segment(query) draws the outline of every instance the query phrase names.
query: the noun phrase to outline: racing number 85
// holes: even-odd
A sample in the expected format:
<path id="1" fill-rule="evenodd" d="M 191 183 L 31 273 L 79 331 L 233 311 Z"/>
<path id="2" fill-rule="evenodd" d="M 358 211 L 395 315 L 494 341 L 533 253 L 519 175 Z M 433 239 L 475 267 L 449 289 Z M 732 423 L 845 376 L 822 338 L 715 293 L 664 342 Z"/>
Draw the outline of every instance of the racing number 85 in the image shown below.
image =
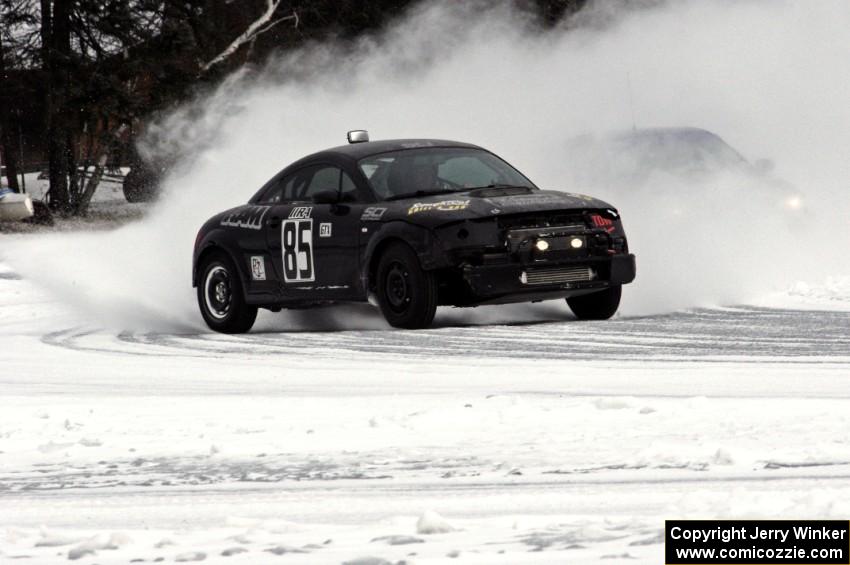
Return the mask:
<path id="1" fill-rule="evenodd" d="M 312 219 L 301 219 L 297 220 L 287 220 L 282 223 L 282 231 L 283 263 L 284 277 L 286 282 L 307 282 L 315 280 L 314 274 L 312 236 Z"/>

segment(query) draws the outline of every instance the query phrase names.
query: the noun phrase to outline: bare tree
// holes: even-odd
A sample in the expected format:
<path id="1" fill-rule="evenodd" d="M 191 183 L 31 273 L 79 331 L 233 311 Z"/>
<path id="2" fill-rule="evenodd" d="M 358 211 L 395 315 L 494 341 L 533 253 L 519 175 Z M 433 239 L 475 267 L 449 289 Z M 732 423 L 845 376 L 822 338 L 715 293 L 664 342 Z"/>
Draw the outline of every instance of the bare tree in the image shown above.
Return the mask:
<path id="1" fill-rule="evenodd" d="M 226 60 L 239 50 L 239 48 L 246 44 L 252 43 L 260 35 L 270 30 L 275 26 L 285 21 L 292 21 L 294 27 L 298 27 L 300 21 L 297 11 L 292 11 L 289 15 L 275 19 L 274 17 L 281 3 L 281 0 L 267 0 L 267 4 L 266 9 L 263 14 L 250 24 L 244 32 L 236 38 L 221 52 L 201 67 L 201 73 L 205 73 L 215 66 Z"/>
<path id="2" fill-rule="evenodd" d="M 15 138 L 10 117 L 10 106 L 8 102 L 9 96 L 6 91 L 8 82 L 6 78 L 7 74 L 5 60 L 5 53 L 2 33 L 0 33 L 0 146 L 2 146 L 3 162 L 9 187 L 16 191 L 21 191 L 18 182 L 17 146 L 14 142 Z"/>
<path id="3" fill-rule="evenodd" d="M 23 90 L 20 86 L 20 81 L 12 77 L 13 73 L 32 63 L 33 48 L 37 43 L 37 28 L 36 7 L 31 0 L 0 0 L 0 77 L 0 146 L 2 150 L 7 180 L 10 187 L 19 191 L 17 175 L 24 164 L 17 161 L 21 151 L 19 134 L 21 130 L 21 110 L 19 102 Z"/>
<path id="4" fill-rule="evenodd" d="M 33 128 L 48 151 L 51 205 L 64 213 L 84 215 L 107 164 L 119 150 L 124 151 L 129 138 L 138 133 L 147 117 L 186 97 L 201 84 L 219 80 L 227 72 L 248 61 L 257 62 L 275 50 L 293 48 L 307 41 L 332 36 L 346 40 L 375 29 L 408 7 L 414 0 L 222 0 L 0 0 L 2 40 L 9 40 L 9 29 L 16 29 L 15 65 L 24 65 L 33 72 L 20 85 L 36 75 L 45 107 L 28 105 L 32 123 L 43 113 L 46 132 L 39 123 Z M 586 0 L 512 0 L 516 3 L 534 5 L 550 24 L 584 4 Z M 0 139 L 8 160 L 14 141 L 7 104 L 0 106 Z M 0 72 L 9 59 L 8 41 L 0 41 Z M 25 14 L 30 19 L 23 25 L 12 24 L 7 13 Z M 162 172 L 161 163 L 141 164 Z M 0 81 L 0 97 L 6 85 L 4 76 Z"/>
<path id="5" fill-rule="evenodd" d="M 68 186 L 68 179 L 71 169 L 69 139 L 71 135 L 69 108 L 67 104 L 71 55 L 71 11 L 75 0 L 41 0 L 41 24 L 43 67 L 47 78 L 47 113 L 48 129 L 47 150 L 49 162 L 50 201 L 53 208 L 65 213 L 70 212 L 71 208 Z"/>

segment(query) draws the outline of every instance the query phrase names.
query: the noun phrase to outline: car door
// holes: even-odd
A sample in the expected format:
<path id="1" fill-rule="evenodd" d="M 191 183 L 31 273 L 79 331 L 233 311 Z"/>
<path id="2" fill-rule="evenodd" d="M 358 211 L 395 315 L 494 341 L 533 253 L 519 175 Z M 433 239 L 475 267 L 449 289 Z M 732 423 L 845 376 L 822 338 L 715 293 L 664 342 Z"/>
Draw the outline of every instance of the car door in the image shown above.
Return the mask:
<path id="1" fill-rule="evenodd" d="M 269 252 L 272 258 L 284 301 L 347 300 L 356 297 L 359 278 L 359 262 L 357 249 L 359 218 L 355 203 L 345 202 L 330 204 L 313 203 L 312 197 L 319 192 L 337 192 L 343 200 L 343 188 L 353 183 L 339 167 L 329 164 L 316 164 L 305 167 L 282 178 L 280 184 L 280 201 L 273 205 L 266 230 Z"/>

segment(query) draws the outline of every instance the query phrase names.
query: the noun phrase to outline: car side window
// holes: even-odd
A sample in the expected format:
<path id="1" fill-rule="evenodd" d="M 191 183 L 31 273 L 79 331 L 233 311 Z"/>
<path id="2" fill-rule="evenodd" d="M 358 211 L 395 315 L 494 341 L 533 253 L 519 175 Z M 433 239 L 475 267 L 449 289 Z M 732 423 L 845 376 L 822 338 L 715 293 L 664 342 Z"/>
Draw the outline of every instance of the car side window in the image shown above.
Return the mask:
<path id="1" fill-rule="evenodd" d="M 284 178 L 275 178 L 269 183 L 258 202 L 260 204 L 275 204 L 281 201 L 283 192 L 282 191 Z"/>
<path id="2" fill-rule="evenodd" d="M 309 180 L 310 176 L 309 172 L 302 170 L 284 179 L 283 186 L 283 202 L 290 202 L 300 200 L 300 194 Z"/>
<path id="3" fill-rule="evenodd" d="M 316 193 L 329 191 L 334 192 L 338 192 L 340 188 L 340 176 L 342 171 L 338 167 L 332 166 L 323 166 L 316 169 L 311 178 L 304 191 L 300 195 L 300 200 L 311 200 Z"/>
<path id="4" fill-rule="evenodd" d="M 328 166 L 313 166 L 302 170 L 295 179 L 293 183 L 288 184 L 284 191 L 284 195 L 292 193 L 290 200 L 301 201 L 310 201 L 316 193 L 326 191 L 337 192 L 340 196 L 340 202 L 356 202 L 360 200 L 358 187 L 351 177 L 339 167 L 327 165 Z"/>
<path id="5" fill-rule="evenodd" d="M 296 195 L 296 187 L 300 186 L 303 187 L 303 180 L 299 185 L 299 173 L 296 173 L 275 179 L 271 182 L 257 203 L 262 204 L 273 205 L 293 200 Z"/>
<path id="6" fill-rule="evenodd" d="M 349 175 L 343 171 L 341 171 L 340 194 L 340 202 L 357 202 L 358 200 L 357 194 L 358 190 L 356 185 Z"/>

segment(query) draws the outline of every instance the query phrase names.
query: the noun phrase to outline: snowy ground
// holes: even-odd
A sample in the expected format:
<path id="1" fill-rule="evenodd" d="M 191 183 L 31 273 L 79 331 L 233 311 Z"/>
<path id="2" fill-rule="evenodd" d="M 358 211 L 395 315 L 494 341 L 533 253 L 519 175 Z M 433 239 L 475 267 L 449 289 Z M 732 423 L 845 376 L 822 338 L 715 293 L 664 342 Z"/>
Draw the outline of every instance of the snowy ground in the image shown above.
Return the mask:
<path id="1" fill-rule="evenodd" d="M 436 329 L 419 332 L 378 330 L 330 331 L 318 322 L 312 331 L 254 333 L 244 336 L 119 333 L 95 329 L 0 263 L 0 562 L 52 563 L 75 559 L 87 564 L 202 560 L 223 563 L 532 563 L 661 562 L 664 518 L 717 517 L 848 518 L 850 503 L 850 284 L 837 278 L 818 288 L 800 285 L 757 306 L 703 310 L 598 323 L 576 323 L 551 305 L 523 318 L 516 308 L 501 312 L 525 320 L 513 325 L 458 325 L 455 311 L 441 312 Z M 378 316 L 365 306 L 348 314 L 363 317 L 365 327 L 382 327 Z"/>
<path id="2" fill-rule="evenodd" d="M 49 226 L 28 222 L 0 222 L 0 234 L 68 231 L 113 229 L 133 220 L 141 218 L 150 208 L 150 203 L 128 203 L 123 194 L 122 184 L 111 177 L 104 177 L 93 197 L 85 216 L 64 218 L 59 215 L 53 215 L 54 224 Z M 48 180 L 40 177 L 41 173 L 27 173 L 25 191 L 34 201 L 42 201 L 49 186 Z M 130 169 L 123 169 L 125 175 Z"/>

